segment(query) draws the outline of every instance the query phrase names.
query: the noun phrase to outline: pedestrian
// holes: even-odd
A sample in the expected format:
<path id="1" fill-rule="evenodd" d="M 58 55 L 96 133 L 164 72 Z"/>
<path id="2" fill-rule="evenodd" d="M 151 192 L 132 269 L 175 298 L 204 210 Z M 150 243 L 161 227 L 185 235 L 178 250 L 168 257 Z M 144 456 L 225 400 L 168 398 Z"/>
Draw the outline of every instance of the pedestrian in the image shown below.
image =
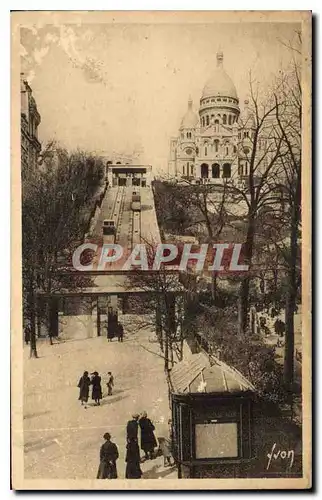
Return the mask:
<path id="1" fill-rule="evenodd" d="M 96 405 L 100 405 L 100 399 L 102 399 L 102 398 L 101 377 L 99 375 L 97 371 L 96 371 L 92 373 L 93 376 L 91 380 L 92 388 L 92 400 L 94 400 L 96 404 Z"/>
<path id="2" fill-rule="evenodd" d="M 88 371 L 84 371 L 83 376 L 79 379 L 78 386 L 77 386 L 80 390 L 78 399 L 81 401 L 82 406 L 88 402 L 89 393 L 89 389 L 91 382 L 91 381 L 88 375 Z M 85 408 L 86 410 L 86 405 Z"/>
<path id="3" fill-rule="evenodd" d="M 118 335 L 118 342 L 123 342 L 124 330 L 123 325 L 120 323 L 119 322 L 117 331 Z"/>
<path id="4" fill-rule="evenodd" d="M 146 460 L 153 459 L 154 449 L 158 445 L 154 433 L 155 427 L 151 421 L 147 416 L 147 411 L 143 411 L 141 417 L 139 420 L 139 424 L 141 431 L 141 449 L 144 451 Z"/>
<path id="5" fill-rule="evenodd" d="M 27 325 L 25 329 L 24 335 L 24 339 L 27 346 L 29 344 L 31 335 L 30 329 L 31 328 Z"/>
<path id="6" fill-rule="evenodd" d="M 115 443 L 111 442 L 111 436 L 108 432 L 104 434 L 103 438 L 105 442 L 100 449 L 100 463 L 97 475 L 97 479 L 117 479 L 117 472 L 116 461 L 119 456 L 118 449 Z"/>
<path id="7" fill-rule="evenodd" d="M 165 437 L 158 437 L 159 444 L 159 448 L 162 454 L 164 462 L 164 467 L 172 465 L 171 460 L 171 444 L 169 438 Z"/>
<path id="8" fill-rule="evenodd" d="M 142 477 L 142 472 L 140 466 L 140 454 L 138 442 L 136 438 L 128 438 L 126 448 L 126 456 L 125 460 L 126 464 L 125 479 L 138 479 Z"/>
<path id="9" fill-rule="evenodd" d="M 108 380 L 106 386 L 107 384 L 108 390 L 108 396 L 112 395 L 112 389 L 114 385 L 114 378 L 111 372 L 108 372 Z"/>
<path id="10" fill-rule="evenodd" d="M 138 426 L 139 414 L 135 413 L 132 416 L 132 420 L 128 421 L 127 426 L 127 439 L 134 439 L 138 440 Z"/>

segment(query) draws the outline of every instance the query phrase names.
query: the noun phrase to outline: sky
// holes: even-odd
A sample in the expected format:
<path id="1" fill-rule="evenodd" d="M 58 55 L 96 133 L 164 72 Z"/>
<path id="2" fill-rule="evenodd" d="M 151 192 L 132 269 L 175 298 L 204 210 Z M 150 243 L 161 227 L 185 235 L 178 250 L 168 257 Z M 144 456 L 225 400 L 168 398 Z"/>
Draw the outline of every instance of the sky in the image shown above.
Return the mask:
<path id="1" fill-rule="evenodd" d="M 293 39 L 297 24 L 287 23 L 216 23 L 206 24 L 59 24 L 31 25 L 20 28 L 20 41 L 21 70 L 31 86 L 42 120 L 39 129 L 39 140 L 44 143 L 53 138 L 69 149 L 81 149 L 106 155 L 139 153 L 139 162 L 152 164 L 154 172 L 167 171 L 170 136 L 176 136 L 190 96 L 192 97 L 194 110 L 198 113 L 198 106 L 203 87 L 216 65 L 216 54 L 219 49 L 224 52 L 224 68 L 235 83 L 241 106 L 248 93 L 250 69 L 255 81 L 264 89 L 280 70 L 289 63 L 290 53 L 281 42 Z"/>

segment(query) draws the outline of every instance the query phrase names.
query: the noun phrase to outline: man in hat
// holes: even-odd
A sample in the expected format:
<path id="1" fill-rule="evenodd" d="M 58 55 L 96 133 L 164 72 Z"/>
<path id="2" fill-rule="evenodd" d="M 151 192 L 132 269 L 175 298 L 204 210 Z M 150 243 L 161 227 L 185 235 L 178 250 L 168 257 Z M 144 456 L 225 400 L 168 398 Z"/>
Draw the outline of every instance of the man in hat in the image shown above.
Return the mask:
<path id="1" fill-rule="evenodd" d="M 117 479 L 117 473 L 116 460 L 118 459 L 119 455 L 117 446 L 111 441 L 111 436 L 108 432 L 103 435 L 105 442 L 100 449 L 100 463 L 97 475 L 97 479 Z"/>
<path id="2" fill-rule="evenodd" d="M 93 376 L 91 380 L 92 388 L 92 400 L 94 400 L 96 404 L 96 405 L 100 405 L 100 399 L 102 399 L 102 398 L 101 377 L 99 375 L 97 371 L 96 371 L 92 373 Z"/>
<path id="3" fill-rule="evenodd" d="M 138 413 L 134 413 L 132 416 L 132 420 L 128 421 L 127 426 L 127 439 L 138 439 L 138 425 L 139 415 Z"/>

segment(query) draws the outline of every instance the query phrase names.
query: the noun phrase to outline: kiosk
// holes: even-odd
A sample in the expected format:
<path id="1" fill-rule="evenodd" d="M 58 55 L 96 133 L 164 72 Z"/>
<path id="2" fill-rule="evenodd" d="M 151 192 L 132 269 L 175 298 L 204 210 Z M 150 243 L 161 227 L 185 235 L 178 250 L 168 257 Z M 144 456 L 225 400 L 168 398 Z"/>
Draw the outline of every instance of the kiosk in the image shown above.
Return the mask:
<path id="1" fill-rule="evenodd" d="M 170 388 L 170 393 L 172 416 L 172 427 L 173 453 L 178 469 L 178 478 L 223 477 L 243 477 L 243 469 L 246 475 L 247 467 L 253 457 L 253 439 L 252 408 L 255 389 L 252 385 L 241 373 L 215 358 L 204 353 L 200 352 L 179 363 L 171 370 L 168 380 Z"/>

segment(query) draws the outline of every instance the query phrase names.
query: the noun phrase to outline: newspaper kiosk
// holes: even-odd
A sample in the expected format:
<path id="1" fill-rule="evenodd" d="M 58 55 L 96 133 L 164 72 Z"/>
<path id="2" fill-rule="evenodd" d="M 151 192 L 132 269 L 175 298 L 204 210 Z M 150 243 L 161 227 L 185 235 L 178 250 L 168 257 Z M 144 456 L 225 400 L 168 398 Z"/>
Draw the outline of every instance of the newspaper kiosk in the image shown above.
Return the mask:
<path id="1" fill-rule="evenodd" d="M 209 356 L 204 353 L 198 353 L 179 363 L 170 371 L 169 380 L 171 396 L 173 453 L 178 469 L 178 478 L 223 477 L 242 477 L 253 456 L 252 423 L 252 404 L 255 390 L 251 383 L 238 372 L 216 358 Z"/>

